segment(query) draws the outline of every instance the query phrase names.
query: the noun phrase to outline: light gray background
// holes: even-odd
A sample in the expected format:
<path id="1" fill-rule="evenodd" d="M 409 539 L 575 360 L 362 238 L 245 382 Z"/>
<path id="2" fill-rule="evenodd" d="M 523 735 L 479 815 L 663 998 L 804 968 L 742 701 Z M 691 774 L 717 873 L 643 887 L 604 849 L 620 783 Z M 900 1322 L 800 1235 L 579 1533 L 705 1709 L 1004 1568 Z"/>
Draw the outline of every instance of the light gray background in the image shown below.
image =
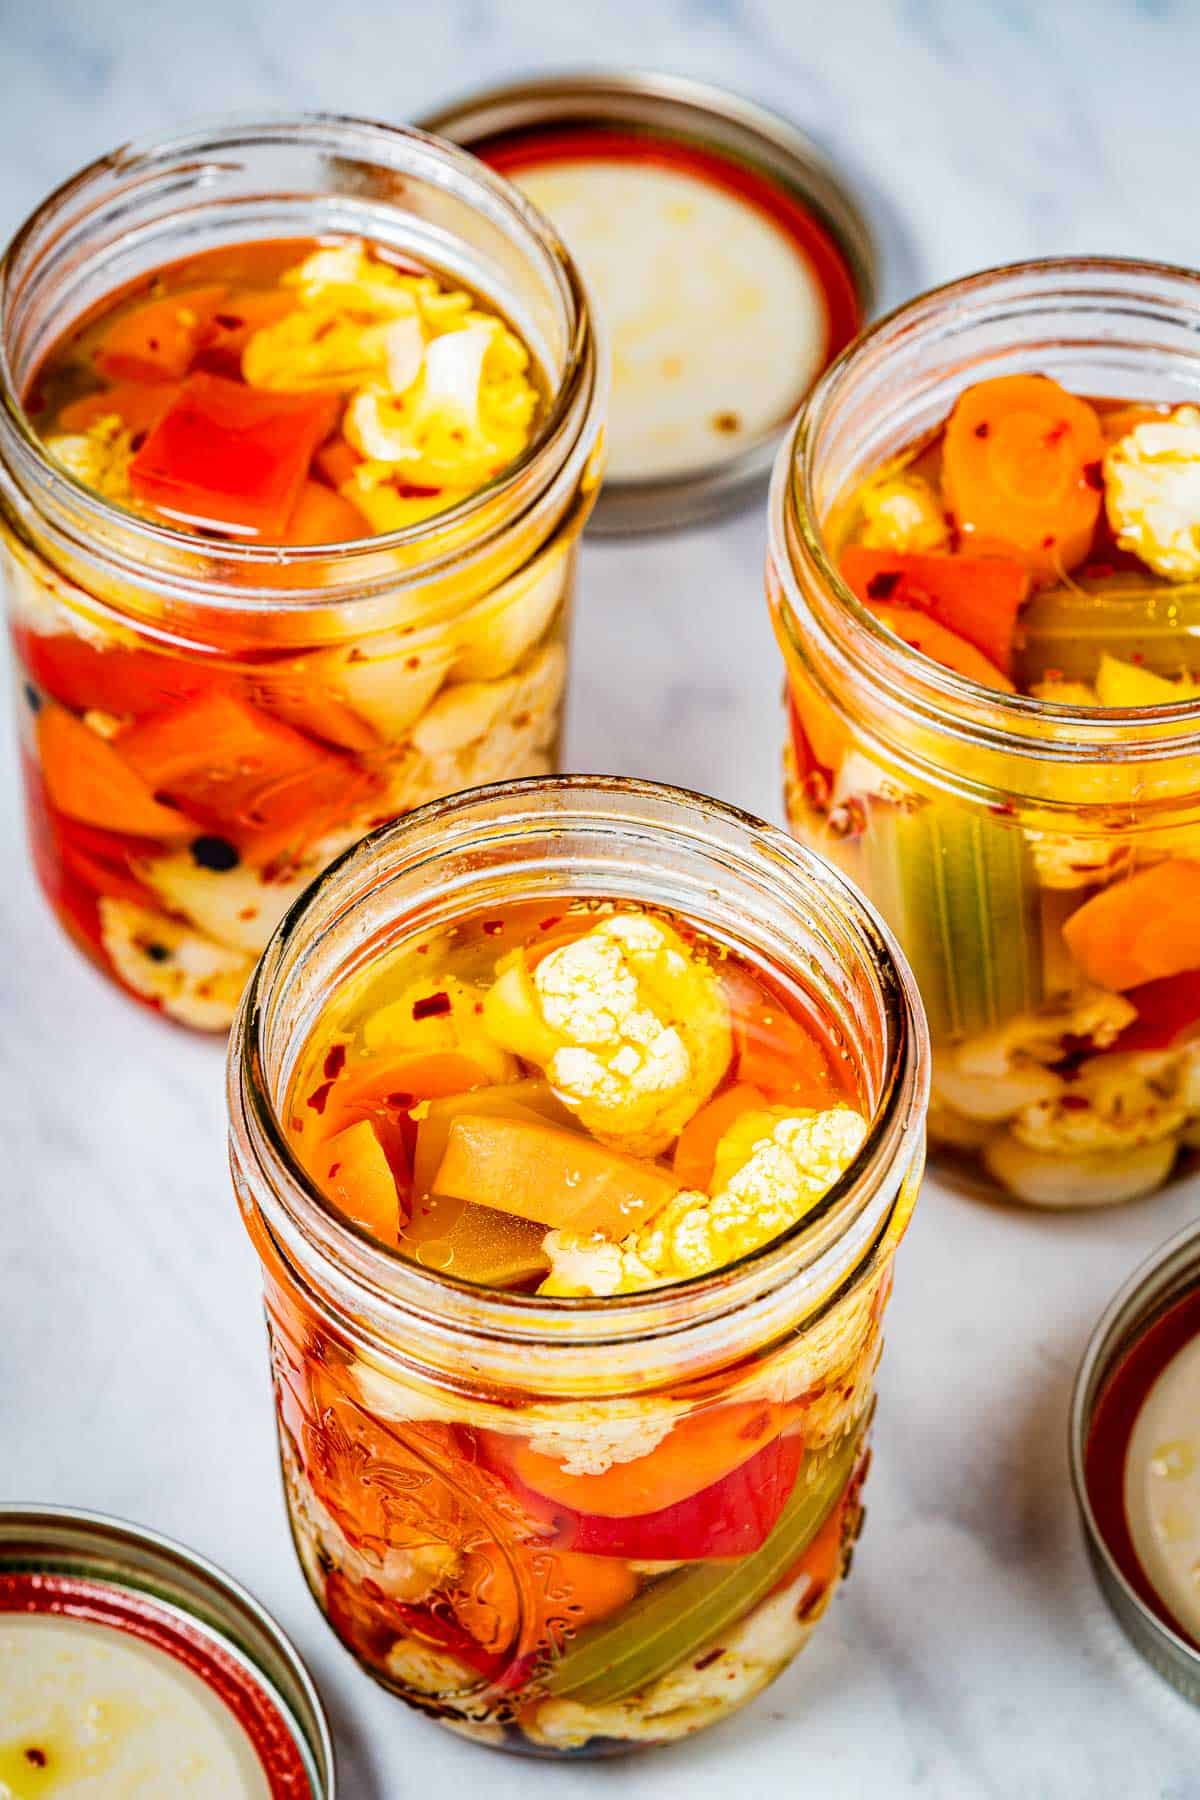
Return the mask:
<path id="1" fill-rule="evenodd" d="M 1133 1265 L 1198 1211 L 1195 1186 L 1107 1216 L 1058 1219 L 990 1209 L 927 1188 L 898 1266 L 865 1536 L 848 1587 L 805 1657 L 741 1719 L 687 1746 L 609 1767 L 541 1768 L 490 1756 L 409 1715 L 360 1675 L 322 1626 L 293 1563 L 278 1491 L 256 1269 L 232 1207 L 224 1165 L 220 1048 L 167 1028 L 112 994 L 68 949 L 38 904 L 24 859 L 10 751 L 0 794 L 8 853 L 0 896 L 0 1149 L 7 1178 L 0 1217 L 0 1498 L 81 1504 L 139 1519 L 191 1542 L 252 1586 L 296 1636 L 322 1684 L 338 1733 L 344 1800 L 393 1800 L 483 1783 L 496 1800 L 624 1794 L 654 1800 L 711 1800 L 731 1794 L 1062 1798 L 1200 1796 L 1200 1718 L 1131 1656 L 1102 1607 L 1084 1561 L 1067 1486 L 1063 1428 L 1070 1379 L 1092 1319 Z M 1183 0 L 968 4 L 958 0 L 457 0 L 204 0 L 0 0 L 0 232 L 80 163 L 126 137 L 174 127 L 188 116 L 257 106 L 320 107 L 402 120 L 470 86 L 539 67 L 634 62 L 718 79 L 788 110 L 843 159 L 869 192 L 886 256 L 887 299 L 989 262 L 1054 251 L 1113 251 L 1200 263 L 1200 7 Z M 586 546 L 575 654 L 569 766 L 663 776 L 778 816 L 779 672 L 761 597 L 763 526 L 760 508 L 719 526 L 666 539 Z"/>

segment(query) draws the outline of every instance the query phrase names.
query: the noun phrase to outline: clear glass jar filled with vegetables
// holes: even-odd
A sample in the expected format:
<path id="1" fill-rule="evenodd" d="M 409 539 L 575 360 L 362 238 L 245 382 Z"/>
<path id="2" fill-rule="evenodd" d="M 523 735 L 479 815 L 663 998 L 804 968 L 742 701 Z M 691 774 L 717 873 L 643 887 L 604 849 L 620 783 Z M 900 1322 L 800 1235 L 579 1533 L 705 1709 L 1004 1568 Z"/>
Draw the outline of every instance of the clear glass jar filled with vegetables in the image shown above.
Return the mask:
<path id="1" fill-rule="evenodd" d="M 288 905 L 320 869 L 369 828 L 433 798 L 481 782 L 550 771 L 558 754 L 575 549 L 599 480 L 604 374 L 580 281 L 557 239 L 516 192 L 464 153 L 419 133 L 326 117 L 200 131 L 107 155 L 51 196 L 18 233 L 0 265 L 0 543 L 19 690 L 19 733 L 33 855 L 44 892 L 69 936 L 126 989 L 181 1023 L 226 1028 L 252 964 Z"/>
<path id="2" fill-rule="evenodd" d="M 538 1754 L 599 1753 L 682 1738 L 755 1696 L 805 1643 L 847 1567 L 858 1525 L 882 1313 L 921 1171 L 927 1076 L 924 1025 L 909 973 L 877 919 L 835 872 L 784 836 L 714 802 L 647 784 L 585 777 L 499 786 L 428 807 L 367 840 L 329 871 L 280 928 L 249 987 L 229 1051 L 232 1160 L 238 1200 L 263 1266 L 285 1490 L 295 1542 L 315 1598 L 340 1638 L 372 1676 L 427 1714 L 484 1743 Z"/>
<path id="3" fill-rule="evenodd" d="M 1200 275 L 1155 265 L 1091 259 L 1034 263 L 982 273 L 920 298 L 880 324 L 822 380 L 778 460 L 771 498 L 770 602 L 788 679 L 787 797 L 792 828 L 858 880 L 898 933 L 923 993 L 934 1051 L 930 1143 L 967 1182 L 1042 1207 L 1110 1204 L 1146 1194 L 1189 1165 L 1200 1134 Z"/>

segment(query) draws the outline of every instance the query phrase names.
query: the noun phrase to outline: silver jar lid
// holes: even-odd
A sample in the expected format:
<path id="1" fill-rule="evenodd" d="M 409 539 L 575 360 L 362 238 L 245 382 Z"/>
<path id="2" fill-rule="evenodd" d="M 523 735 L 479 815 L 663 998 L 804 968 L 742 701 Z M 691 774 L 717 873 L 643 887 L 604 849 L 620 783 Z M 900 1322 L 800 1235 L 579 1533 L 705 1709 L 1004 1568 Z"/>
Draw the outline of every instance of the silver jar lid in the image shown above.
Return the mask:
<path id="1" fill-rule="evenodd" d="M 333 1800 L 335 1789 L 334 1755 L 328 1726 L 318 1693 L 297 1651 L 275 1621 L 252 1596 L 212 1564 L 171 1540 L 116 1519 L 72 1509 L 0 1506 L 0 1641 L 8 1620 L 28 1622 L 31 1614 L 77 1625 L 89 1634 L 114 1632 L 171 1660 L 209 1691 L 221 1729 L 250 1767 L 257 1766 L 272 1800 Z M 30 1760 L 51 1752 L 30 1745 Z M 20 1654 L 20 1638 L 8 1654 Z"/>
<path id="2" fill-rule="evenodd" d="M 1200 1704 L 1200 1645 L 1172 1613 L 1170 1599 L 1144 1569 L 1135 1542 L 1140 1522 L 1131 1521 L 1126 1501 L 1127 1459 L 1133 1458 L 1135 1475 L 1143 1457 L 1137 1439 L 1145 1412 L 1144 1403 L 1159 1374 L 1192 1345 L 1200 1345 L 1200 1228 L 1193 1225 L 1176 1235 L 1134 1273 L 1103 1314 L 1091 1336 L 1075 1381 L 1070 1418 L 1070 1457 L 1073 1486 L 1094 1571 L 1107 1602 L 1135 1649 L 1192 1703 Z M 1161 1466 L 1157 1458 L 1149 1465 L 1158 1487 L 1173 1484 L 1180 1471 L 1188 1476 L 1188 1492 L 1200 1486 L 1200 1415 L 1192 1409 L 1195 1425 L 1191 1450 L 1175 1469 L 1169 1466 L 1170 1452 L 1182 1457 L 1184 1445 L 1167 1443 L 1168 1464 Z M 1200 1535 L 1200 1513 L 1193 1524 Z"/>
<path id="3" fill-rule="evenodd" d="M 784 430 L 813 382 L 871 314 L 876 302 L 877 253 L 863 207 L 841 173 L 796 125 L 755 102 L 690 79 L 647 72 L 600 69 L 534 78 L 470 94 L 423 117 L 421 126 L 470 150 L 518 183 L 559 229 L 593 292 L 614 360 L 608 470 L 591 528 L 611 534 L 679 527 L 724 511 L 754 496 L 766 481 Z"/>

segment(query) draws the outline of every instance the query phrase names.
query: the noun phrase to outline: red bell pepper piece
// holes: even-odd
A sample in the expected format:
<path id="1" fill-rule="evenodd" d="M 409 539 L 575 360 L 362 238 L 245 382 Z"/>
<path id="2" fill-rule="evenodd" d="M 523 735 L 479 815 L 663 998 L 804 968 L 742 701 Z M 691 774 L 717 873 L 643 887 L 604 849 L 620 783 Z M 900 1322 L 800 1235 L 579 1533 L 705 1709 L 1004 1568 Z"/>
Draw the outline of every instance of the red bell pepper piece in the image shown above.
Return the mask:
<path id="1" fill-rule="evenodd" d="M 165 795 L 205 826 L 234 839 L 248 861 L 260 866 L 305 845 L 347 819 L 372 791 L 372 778 L 349 760 L 231 695 L 214 692 L 130 727 L 114 742 L 124 762 L 146 781 L 154 793 Z"/>
<path id="2" fill-rule="evenodd" d="M 338 395 L 265 392 L 201 371 L 190 376 L 129 466 L 134 495 L 167 517 L 194 527 L 215 528 L 267 541 L 282 542 L 316 448 L 334 427 L 339 403 Z"/>
<path id="3" fill-rule="evenodd" d="M 1016 620 L 1030 590 L 1030 571 L 1024 563 L 1013 558 L 941 554 L 906 554 L 854 545 L 843 551 L 839 571 L 863 605 L 882 604 L 918 609 L 983 653 L 1001 671 L 1011 676 Z"/>
<path id="4" fill-rule="evenodd" d="M 43 635 L 18 626 L 13 633 L 18 659 L 35 686 L 77 713 L 92 710 L 137 718 L 189 701 L 218 689 L 232 689 L 238 679 L 226 669 L 208 666 L 203 660 L 117 645 L 102 650 L 68 632 Z"/>
<path id="5" fill-rule="evenodd" d="M 1113 1051 L 1128 1052 L 1156 1051 L 1176 1048 L 1200 1035 L 1200 970 L 1190 970 L 1145 983 L 1127 990 L 1124 997 L 1137 1008 L 1137 1017 L 1120 1034 L 1112 1046 Z"/>
<path id="6" fill-rule="evenodd" d="M 779 1436 L 710 1486 L 658 1511 L 620 1517 L 581 1513 L 542 1498 L 523 1486 L 501 1460 L 488 1457 L 488 1445 L 480 1433 L 482 1458 L 519 1494 L 528 1511 L 546 1526 L 555 1548 L 595 1555 L 653 1560 L 688 1560 L 742 1556 L 760 1547 L 774 1527 L 795 1484 L 804 1456 L 801 1435 Z"/>

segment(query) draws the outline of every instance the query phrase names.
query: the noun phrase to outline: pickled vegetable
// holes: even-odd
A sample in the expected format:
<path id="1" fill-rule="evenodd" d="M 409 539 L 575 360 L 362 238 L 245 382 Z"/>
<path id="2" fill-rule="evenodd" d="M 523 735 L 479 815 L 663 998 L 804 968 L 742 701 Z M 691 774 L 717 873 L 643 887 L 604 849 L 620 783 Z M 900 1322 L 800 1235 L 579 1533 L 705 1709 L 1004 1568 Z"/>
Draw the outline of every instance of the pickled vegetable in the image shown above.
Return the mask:
<path id="1" fill-rule="evenodd" d="M 856 1431 L 832 1449 L 810 1458 L 772 1534 L 758 1551 L 730 1566 L 702 1562 L 652 1584 L 615 1618 L 582 1634 L 542 1678 L 547 1693 L 592 1705 L 617 1700 L 640 1689 L 700 1652 L 766 1597 L 813 1540 L 838 1501 L 852 1473 L 860 1448 L 861 1433 Z"/>
<path id="2" fill-rule="evenodd" d="M 1200 583 L 1171 583 L 1146 574 L 1085 575 L 1035 595 L 1020 617 L 1017 657 L 1018 680 L 1025 689 L 1056 678 L 1093 683 L 1106 654 L 1169 678 L 1200 673 Z"/>
<path id="3" fill-rule="evenodd" d="M 983 812 L 950 803 L 931 802 L 911 808 L 875 801 L 865 839 L 869 889 L 904 944 L 918 980 L 935 1042 L 975 1035 L 1037 1005 L 1042 995 L 1042 959 L 1038 888 L 1032 862 L 1020 830 Z"/>

